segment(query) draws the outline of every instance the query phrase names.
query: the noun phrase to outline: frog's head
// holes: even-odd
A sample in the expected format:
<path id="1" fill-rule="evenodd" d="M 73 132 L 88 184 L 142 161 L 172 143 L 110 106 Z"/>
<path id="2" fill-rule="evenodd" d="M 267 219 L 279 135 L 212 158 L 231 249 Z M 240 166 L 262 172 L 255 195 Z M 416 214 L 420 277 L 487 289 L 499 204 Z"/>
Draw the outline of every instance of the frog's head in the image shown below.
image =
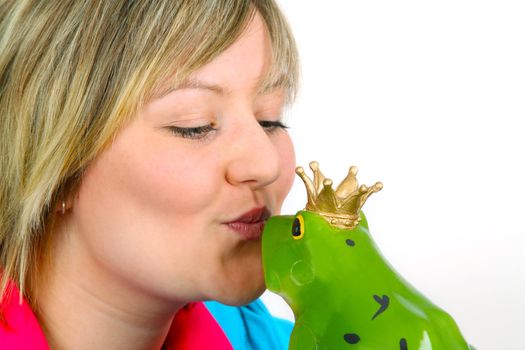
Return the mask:
<path id="1" fill-rule="evenodd" d="M 267 222 L 263 234 L 262 246 L 264 274 L 268 289 L 291 299 L 298 287 L 305 287 L 312 282 L 314 274 L 314 270 L 312 266 L 310 246 L 318 239 L 318 235 L 314 228 L 315 218 L 311 217 L 311 214 L 305 211 L 300 211 L 294 216 L 279 216 L 271 217 Z M 308 227 L 308 233 L 305 234 L 306 227 Z"/>
<path id="2" fill-rule="evenodd" d="M 333 276 L 337 275 L 337 270 L 342 268 L 342 264 L 338 260 L 345 256 L 344 251 L 346 245 L 352 242 L 349 237 L 363 229 L 367 231 L 368 225 L 363 213 L 358 227 L 352 230 L 341 229 L 330 224 L 319 214 L 304 210 L 299 212 L 294 216 L 273 216 L 267 222 L 263 233 L 262 244 L 264 275 L 268 289 L 282 296 L 292 305 L 300 293 L 308 293 L 309 289 L 333 284 Z"/>
<path id="3" fill-rule="evenodd" d="M 332 188 L 332 181 L 324 177 L 320 171 L 317 162 L 311 162 L 310 167 L 314 173 L 313 181 L 305 175 L 303 168 L 297 167 L 296 172 L 306 184 L 308 201 L 305 210 L 300 211 L 294 216 L 278 216 L 270 218 L 267 222 L 263 234 L 263 263 L 266 283 L 268 288 L 284 297 L 292 305 L 298 293 L 306 292 L 315 286 L 321 289 L 323 285 L 333 284 L 332 278 L 341 267 L 337 260 L 343 254 L 344 242 L 350 242 L 348 235 L 355 231 L 367 230 L 366 220 L 360 210 L 367 198 L 373 193 L 381 190 L 382 186 L 379 182 L 370 187 L 363 185 L 359 186 L 356 179 L 357 167 L 350 167 L 348 174 L 335 191 Z"/>

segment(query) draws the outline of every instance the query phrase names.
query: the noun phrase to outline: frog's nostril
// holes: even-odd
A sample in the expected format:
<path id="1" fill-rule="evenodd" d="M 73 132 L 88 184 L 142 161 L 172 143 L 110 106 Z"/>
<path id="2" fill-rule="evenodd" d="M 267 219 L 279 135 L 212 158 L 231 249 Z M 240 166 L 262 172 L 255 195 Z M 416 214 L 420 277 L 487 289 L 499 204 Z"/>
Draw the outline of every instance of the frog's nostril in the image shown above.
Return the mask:
<path id="1" fill-rule="evenodd" d="M 291 278 L 294 283 L 298 286 L 303 286 L 309 283 L 314 279 L 314 275 L 313 270 L 310 264 L 303 260 L 297 260 L 293 265 L 290 272 Z"/>

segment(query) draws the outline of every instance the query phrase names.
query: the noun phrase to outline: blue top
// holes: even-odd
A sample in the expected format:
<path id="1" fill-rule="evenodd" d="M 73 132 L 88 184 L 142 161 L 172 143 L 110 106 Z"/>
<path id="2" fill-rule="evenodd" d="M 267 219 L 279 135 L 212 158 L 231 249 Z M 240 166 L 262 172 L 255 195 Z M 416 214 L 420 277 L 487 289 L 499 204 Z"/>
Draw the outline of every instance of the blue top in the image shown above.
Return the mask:
<path id="1" fill-rule="evenodd" d="M 293 323 L 289 321 L 272 316 L 261 300 L 258 299 L 247 305 L 239 307 L 228 306 L 212 301 L 208 301 L 204 303 L 209 311 L 222 328 L 234 350 L 287 350 L 291 333 L 293 328 Z"/>

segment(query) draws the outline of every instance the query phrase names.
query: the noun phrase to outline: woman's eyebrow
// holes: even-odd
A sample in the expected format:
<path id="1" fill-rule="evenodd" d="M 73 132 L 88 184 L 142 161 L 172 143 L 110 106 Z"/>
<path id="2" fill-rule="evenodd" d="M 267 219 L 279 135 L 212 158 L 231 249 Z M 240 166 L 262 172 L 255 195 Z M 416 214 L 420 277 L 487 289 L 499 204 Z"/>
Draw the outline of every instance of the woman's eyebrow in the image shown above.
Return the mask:
<path id="1" fill-rule="evenodd" d="M 217 84 L 209 83 L 200 80 L 188 78 L 179 84 L 175 85 L 168 86 L 156 94 L 157 99 L 163 97 L 173 92 L 178 90 L 189 89 L 196 89 L 210 91 L 216 94 L 221 95 L 226 95 L 231 94 L 231 90 Z M 260 82 L 255 86 L 258 86 L 257 95 L 263 95 L 283 86 L 283 79 L 279 78 L 274 81 L 266 81 Z"/>
<path id="2" fill-rule="evenodd" d="M 215 93 L 220 95 L 224 95 L 230 93 L 230 90 L 216 84 L 208 83 L 199 80 L 191 79 L 187 79 L 177 86 L 174 87 L 172 91 L 184 89 L 196 89 L 207 90 Z"/>
<path id="3" fill-rule="evenodd" d="M 186 89 L 197 89 L 210 91 L 217 94 L 222 95 L 229 93 L 229 90 L 216 84 L 212 84 L 193 79 L 187 79 L 182 82 L 178 84 L 174 85 L 169 85 L 165 86 L 157 91 L 154 95 L 155 98 L 161 98 L 175 91 Z"/>

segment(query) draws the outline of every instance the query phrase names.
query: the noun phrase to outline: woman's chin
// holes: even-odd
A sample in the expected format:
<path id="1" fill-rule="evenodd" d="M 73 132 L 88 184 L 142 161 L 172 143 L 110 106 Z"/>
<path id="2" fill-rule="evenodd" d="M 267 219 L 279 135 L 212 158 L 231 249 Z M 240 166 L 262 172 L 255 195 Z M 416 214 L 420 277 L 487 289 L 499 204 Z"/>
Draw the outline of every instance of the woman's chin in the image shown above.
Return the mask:
<path id="1" fill-rule="evenodd" d="M 234 292 L 229 293 L 216 298 L 216 301 L 226 305 L 235 306 L 240 306 L 245 305 L 250 303 L 259 297 L 264 293 L 265 289 L 264 284 L 262 288 L 252 289 L 248 290 L 248 289 L 243 290 L 236 293 Z"/>
<path id="2" fill-rule="evenodd" d="M 204 274 L 200 276 L 201 286 L 201 291 L 205 297 L 205 300 L 213 300 L 223 304 L 235 306 L 246 305 L 261 296 L 266 289 L 262 264 L 260 245 L 246 245 L 240 250 L 236 251 L 228 257 L 221 257 L 219 264 L 215 264 L 214 269 L 206 269 Z"/>
<path id="3" fill-rule="evenodd" d="M 229 282 L 216 289 L 209 296 L 211 300 L 214 300 L 226 305 L 237 306 L 245 305 L 253 301 L 262 295 L 266 289 L 266 287 L 262 273 L 254 273 L 244 279 L 240 279 L 236 276 L 232 279 L 224 279 Z"/>

